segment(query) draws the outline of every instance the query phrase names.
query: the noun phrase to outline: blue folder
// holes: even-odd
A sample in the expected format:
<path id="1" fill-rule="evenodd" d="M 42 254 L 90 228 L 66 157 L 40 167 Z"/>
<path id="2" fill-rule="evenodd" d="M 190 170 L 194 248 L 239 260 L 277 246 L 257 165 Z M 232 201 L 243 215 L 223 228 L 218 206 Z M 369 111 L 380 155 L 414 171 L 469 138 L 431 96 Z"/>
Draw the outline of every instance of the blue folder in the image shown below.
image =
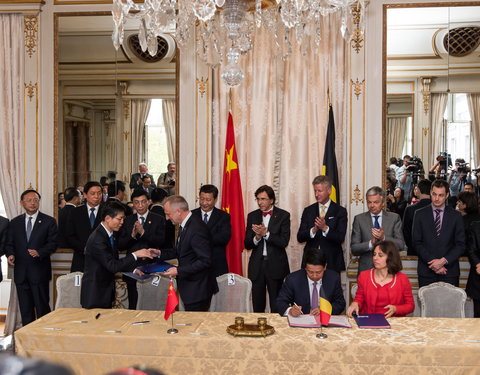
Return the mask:
<path id="1" fill-rule="evenodd" d="M 354 314 L 353 316 L 359 328 L 376 329 L 390 329 L 391 327 L 383 314 L 379 313 L 373 314 L 364 314 L 358 315 Z"/>
<path id="2" fill-rule="evenodd" d="M 149 273 L 164 272 L 170 268 L 175 266 L 166 262 L 162 261 L 158 261 L 160 262 L 148 264 L 137 268 L 143 272 L 149 274 Z"/>

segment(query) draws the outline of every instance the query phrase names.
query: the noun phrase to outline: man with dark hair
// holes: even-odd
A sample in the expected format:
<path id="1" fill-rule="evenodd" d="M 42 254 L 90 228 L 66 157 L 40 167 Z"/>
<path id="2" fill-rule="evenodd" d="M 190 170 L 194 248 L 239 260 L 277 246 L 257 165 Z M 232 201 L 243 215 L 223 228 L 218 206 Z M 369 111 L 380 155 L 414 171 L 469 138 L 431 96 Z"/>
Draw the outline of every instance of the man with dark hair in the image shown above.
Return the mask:
<path id="1" fill-rule="evenodd" d="M 69 245 L 66 239 L 65 234 L 70 214 L 76 207 L 80 205 L 81 201 L 81 194 L 76 187 L 69 187 L 64 191 L 64 195 L 66 203 L 63 209 L 59 211 L 58 220 L 58 248 L 68 248 Z"/>
<path id="2" fill-rule="evenodd" d="M 329 269 L 340 273 L 345 270 L 345 264 L 342 244 L 345 238 L 347 227 L 347 212 L 345 208 L 332 201 L 330 197 L 332 190 L 332 182 L 330 178 L 326 176 L 316 176 L 312 182 L 315 198 L 317 202 L 305 208 L 302 214 L 300 226 L 297 235 L 298 242 L 306 242 L 304 252 L 307 247 L 313 247 L 322 249 L 326 257 Z M 302 261 L 302 267 L 305 265 Z"/>
<path id="3" fill-rule="evenodd" d="M 416 211 L 431 204 L 430 194 L 431 186 L 431 181 L 427 179 L 423 179 L 418 182 L 417 187 L 420 193 L 418 197 L 420 201 L 415 204 L 408 206 L 405 210 L 403 220 L 403 232 L 405 243 L 407 247 L 407 255 L 411 255 L 416 256 L 417 254 L 413 246 L 412 239 L 412 232 L 413 222 L 414 216 Z"/>
<path id="4" fill-rule="evenodd" d="M 137 250 L 145 248 L 161 248 L 164 242 L 165 228 L 165 219 L 160 215 L 153 213 L 148 210 L 149 200 L 147 193 L 141 190 L 137 190 L 132 193 L 131 198 L 136 214 L 132 215 L 126 217 L 124 224 L 119 232 L 118 249 L 127 251 L 127 256 Z M 135 310 L 136 308 L 138 297 L 136 280 L 124 275 L 123 279 L 127 285 L 129 305 L 129 309 Z M 142 261 L 142 265 L 148 263 Z"/>
<path id="5" fill-rule="evenodd" d="M 81 293 L 81 304 L 83 308 L 111 308 L 115 295 L 115 273 L 123 271 L 133 271 L 139 258 L 152 258 L 158 255 L 161 251 L 153 249 L 140 249 L 129 254 L 123 258 L 119 259 L 114 237 L 114 232 L 117 232 L 121 227 L 125 218 L 124 207 L 116 202 L 112 202 L 104 207 L 101 214 L 102 222 L 93 232 L 89 237 L 85 249 L 85 268 L 82 280 Z"/>
<path id="6" fill-rule="evenodd" d="M 264 312 L 266 305 L 266 290 L 268 290 L 271 312 L 277 312 L 276 300 L 284 279 L 289 272 L 288 258 L 285 249 L 288 245 L 290 238 L 290 213 L 275 206 L 275 194 L 271 186 L 263 185 L 254 192 L 259 209 L 248 213 L 244 245 L 247 250 L 252 250 L 248 266 L 248 276 L 252 283 L 252 299 L 254 312 Z"/>
<path id="7" fill-rule="evenodd" d="M 403 158 L 403 165 L 397 169 L 396 174 L 397 183 L 396 187 L 398 187 L 404 190 L 404 195 L 408 202 L 411 196 L 413 185 L 412 187 L 413 178 L 412 176 L 413 172 L 409 168 L 409 164 L 412 159 L 411 155 L 405 155 Z"/>
<path id="8" fill-rule="evenodd" d="M 148 173 L 148 168 L 147 164 L 143 163 L 139 163 L 138 168 L 139 172 L 131 175 L 130 185 L 130 189 L 134 190 L 142 187 L 142 178 L 146 176 L 149 176 L 151 180 L 151 184 L 152 188 L 156 187 L 154 183 L 153 177 L 152 175 Z"/>
<path id="9" fill-rule="evenodd" d="M 289 315 L 296 317 L 302 314 L 306 314 L 319 315 L 319 304 L 320 296 L 324 298 L 330 302 L 332 306 L 332 315 L 337 315 L 342 313 L 346 305 L 340 281 L 340 277 L 338 273 L 326 268 L 327 264 L 326 258 L 322 250 L 315 248 L 309 248 L 305 250 L 305 268 L 294 272 L 287 276 L 278 296 L 277 301 L 277 306 L 279 314 L 284 316 Z"/>
<path id="10" fill-rule="evenodd" d="M 359 256 L 359 260 L 358 273 L 373 268 L 372 251 L 376 244 L 384 240 L 392 241 L 400 252 L 404 247 L 404 242 L 401 225 L 402 225 L 400 216 L 396 213 L 384 211 L 386 195 L 383 189 L 377 186 L 367 189 L 366 198 L 368 211 L 355 216 L 352 227 L 351 244 L 351 249 L 352 255 Z"/>
<path id="11" fill-rule="evenodd" d="M 149 176 L 151 175 L 147 175 L 141 178 L 141 186 L 134 190 L 138 190 L 145 191 L 148 195 L 150 199 L 151 192 L 154 190 L 155 186 L 153 185 L 152 184 L 152 178 Z"/>
<path id="12" fill-rule="evenodd" d="M 207 184 L 201 186 L 199 194 L 199 201 L 200 207 L 192 210 L 192 214 L 205 222 L 209 228 L 212 241 L 212 263 L 214 274 L 217 277 L 228 272 L 228 266 L 226 258 L 226 247 L 231 237 L 231 232 L 230 215 L 226 212 L 215 207 L 218 196 L 218 190 L 216 186 Z"/>
<path id="13" fill-rule="evenodd" d="M 435 282 L 442 281 L 458 286 L 460 273 L 459 258 L 465 251 L 465 235 L 462 215 L 452 207 L 445 205 L 449 195 L 449 184 L 443 180 L 436 180 L 432 183 L 430 195 L 432 203 L 416 211 L 414 215 L 412 237 L 413 246 L 418 254 L 418 263 L 417 267 L 419 287 L 425 286 Z"/>
<path id="14" fill-rule="evenodd" d="M 101 222 L 101 218 L 102 188 L 99 182 L 95 181 L 91 181 L 84 185 L 83 193 L 86 203 L 72 210 L 67 222 L 66 233 L 66 239 L 68 244 L 74 251 L 71 268 L 71 272 L 79 271 L 83 273 L 85 258 L 84 253 L 86 241 L 90 235 Z"/>
<path id="15" fill-rule="evenodd" d="M 174 247 L 175 241 L 175 227 L 171 221 L 166 219 L 166 216 L 164 211 L 163 202 L 168 196 L 167 192 L 163 189 L 158 187 L 153 190 L 151 194 L 150 199 L 152 203 L 149 210 L 153 213 L 160 215 L 165 218 L 165 237 L 163 246 L 160 248 L 170 248 Z"/>
<path id="16" fill-rule="evenodd" d="M 14 280 L 17 291 L 19 305 L 23 326 L 50 312 L 49 299 L 49 283 L 51 279 L 51 267 L 50 256 L 57 248 L 57 226 L 54 218 L 39 211 L 41 196 L 36 190 L 26 190 L 21 195 L 21 204 L 26 213 L 15 217 L 10 223 L 6 251 L 8 263 L 14 267 Z"/>
<path id="17" fill-rule="evenodd" d="M 188 204 L 182 196 L 169 196 L 166 201 L 164 207 L 167 220 L 171 220 L 173 224 L 179 225 L 179 234 L 175 248 L 167 249 L 162 249 L 160 257 L 161 260 L 173 259 L 178 259 L 178 267 L 169 268 L 163 275 L 172 277 L 177 276 L 178 289 L 186 311 L 208 311 L 211 301 L 212 295 L 218 292 L 218 287 L 212 267 L 212 255 L 210 233 L 207 226 L 203 221 L 192 215 L 189 209 Z"/>
<path id="18" fill-rule="evenodd" d="M 466 192 L 470 192 L 475 193 L 475 188 L 473 184 L 474 183 L 468 182 L 466 182 L 464 186 L 464 190 L 462 191 Z"/>
<path id="19" fill-rule="evenodd" d="M 176 178 L 176 163 L 174 162 L 169 162 L 167 166 L 167 172 L 161 174 L 158 179 L 157 182 L 157 186 L 167 191 L 167 195 L 170 196 L 175 194 Z"/>
<path id="20" fill-rule="evenodd" d="M 129 206 L 123 202 L 125 198 L 126 191 L 125 182 L 118 180 L 108 183 L 108 197 L 107 202 L 115 202 L 120 204 L 124 207 L 126 216 L 129 216 L 133 214 L 133 210 Z"/>

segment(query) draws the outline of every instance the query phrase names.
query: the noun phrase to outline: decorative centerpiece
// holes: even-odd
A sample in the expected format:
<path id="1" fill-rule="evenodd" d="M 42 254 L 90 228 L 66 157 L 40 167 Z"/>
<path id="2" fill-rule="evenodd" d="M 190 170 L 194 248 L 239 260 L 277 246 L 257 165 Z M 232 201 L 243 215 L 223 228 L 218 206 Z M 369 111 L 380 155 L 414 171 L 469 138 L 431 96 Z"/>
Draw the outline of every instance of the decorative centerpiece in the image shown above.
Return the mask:
<path id="1" fill-rule="evenodd" d="M 244 317 L 235 317 L 235 324 L 231 325 L 227 327 L 227 332 L 234 336 L 242 336 L 261 337 L 265 337 L 269 335 L 272 335 L 275 331 L 274 327 L 267 325 L 267 318 L 263 317 L 259 317 L 256 324 L 244 324 Z"/>

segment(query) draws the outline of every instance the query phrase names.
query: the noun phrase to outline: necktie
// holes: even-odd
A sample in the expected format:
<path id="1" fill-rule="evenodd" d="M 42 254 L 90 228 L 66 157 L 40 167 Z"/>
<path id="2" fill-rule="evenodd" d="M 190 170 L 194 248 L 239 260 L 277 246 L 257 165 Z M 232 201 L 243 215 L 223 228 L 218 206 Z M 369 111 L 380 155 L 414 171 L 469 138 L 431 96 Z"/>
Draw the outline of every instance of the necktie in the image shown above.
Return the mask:
<path id="1" fill-rule="evenodd" d="M 206 212 L 204 215 L 204 219 L 203 220 L 205 223 L 206 225 L 208 222 L 208 215 Z"/>
<path id="2" fill-rule="evenodd" d="M 321 205 L 320 210 L 320 217 L 323 217 L 321 218 L 325 217 L 326 213 L 326 209 L 325 205 Z"/>
<path id="3" fill-rule="evenodd" d="M 113 249 L 115 248 L 115 242 L 113 234 L 109 237 L 110 243 Z"/>
<path id="4" fill-rule="evenodd" d="M 266 217 L 268 215 L 272 215 L 272 212 L 274 211 L 270 210 L 268 211 L 266 211 L 262 212 L 263 217 Z"/>
<path id="5" fill-rule="evenodd" d="M 31 235 L 32 229 L 32 219 L 31 215 L 28 219 L 26 230 L 27 242 L 29 241 Z"/>
<path id="6" fill-rule="evenodd" d="M 440 218 L 440 214 L 441 210 L 437 209 L 435 209 L 435 220 L 434 225 L 435 223 L 435 228 L 437 236 L 440 236 L 441 223 Z"/>
<path id="7" fill-rule="evenodd" d="M 92 229 L 94 227 L 95 219 L 95 208 L 90 208 L 91 213 L 90 213 L 89 217 L 90 221 L 90 225 Z"/>
<path id="8" fill-rule="evenodd" d="M 181 237 L 181 234 L 183 230 L 182 226 L 179 226 L 177 241 L 177 248 L 179 245 Z"/>
<path id="9" fill-rule="evenodd" d="M 145 222 L 145 217 L 141 216 L 140 219 L 142 227 L 143 226 Z"/>
<path id="10" fill-rule="evenodd" d="M 317 284 L 316 280 L 313 284 L 313 287 L 311 299 L 311 309 L 314 309 L 319 307 L 319 296 L 317 286 Z"/>
<path id="11" fill-rule="evenodd" d="M 378 222 L 379 217 L 378 215 L 374 215 L 374 227 L 375 229 L 379 229 L 380 227 L 379 220 Z"/>

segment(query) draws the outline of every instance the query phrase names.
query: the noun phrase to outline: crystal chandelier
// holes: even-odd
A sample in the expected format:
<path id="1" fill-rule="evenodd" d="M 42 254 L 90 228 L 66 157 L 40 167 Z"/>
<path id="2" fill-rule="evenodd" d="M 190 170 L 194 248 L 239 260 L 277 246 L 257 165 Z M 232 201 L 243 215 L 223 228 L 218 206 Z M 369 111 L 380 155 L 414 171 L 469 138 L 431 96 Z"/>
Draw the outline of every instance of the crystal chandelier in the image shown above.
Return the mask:
<path id="1" fill-rule="evenodd" d="M 125 22 L 128 18 L 139 20 L 139 39 L 141 47 L 153 56 L 157 53 L 157 36 L 168 30 L 175 30 L 176 38 L 181 50 L 187 41 L 196 34 L 194 28 L 198 26 L 197 33 L 196 52 L 205 63 L 212 67 L 224 64 L 221 76 L 225 83 L 231 87 L 237 86 L 242 82 L 244 74 L 238 63 L 239 56 L 248 52 L 252 47 L 251 35 L 254 28 L 265 27 L 274 38 L 283 59 L 287 59 L 291 53 L 291 38 L 295 38 L 302 46 L 303 54 L 308 47 L 314 48 L 320 46 L 321 36 L 321 21 L 322 17 L 335 12 L 341 12 L 342 18 L 340 31 L 346 40 L 350 40 L 353 22 L 363 34 L 363 20 L 366 0 L 146 0 L 142 3 L 136 3 L 132 0 L 113 0 L 112 16 L 114 21 L 113 42 L 116 49 L 123 43 Z M 352 20 L 352 10 L 355 10 L 356 19 Z"/>

